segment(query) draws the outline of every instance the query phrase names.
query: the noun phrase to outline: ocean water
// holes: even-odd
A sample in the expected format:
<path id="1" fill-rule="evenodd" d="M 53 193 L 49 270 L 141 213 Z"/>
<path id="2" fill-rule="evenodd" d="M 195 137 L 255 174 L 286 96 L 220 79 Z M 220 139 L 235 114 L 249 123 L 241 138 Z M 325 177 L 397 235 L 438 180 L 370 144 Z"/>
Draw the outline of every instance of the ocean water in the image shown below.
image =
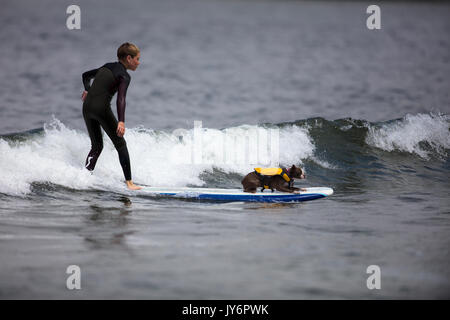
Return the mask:
<path id="1" fill-rule="evenodd" d="M 66 3 L 45 0 L 38 8 L 29 1 L 5 1 L 0 14 L 0 67 L 2 71 L 0 87 L 0 299 L 388 299 L 425 299 L 450 298 L 450 181 L 450 39 L 450 4 L 415 2 L 381 3 L 382 30 L 369 31 L 365 25 L 367 2 L 244 1 L 81 1 L 81 30 L 66 29 Z M 255 167 L 268 164 L 287 166 L 297 164 L 306 170 L 307 179 L 295 183 L 302 187 L 328 186 L 334 189 L 333 196 L 312 202 L 280 204 L 203 202 L 157 198 L 126 190 L 116 151 L 108 137 L 104 136 L 105 147 L 92 176 L 83 167 L 90 144 L 81 113 L 81 73 L 115 59 L 115 51 L 124 40 L 136 43 L 141 49 L 141 66 L 133 73 L 127 96 L 126 135 L 135 183 L 154 186 L 241 188 L 240 180 Z M 255 157 L 254 145 L 238 143 L 255 131 L 265 137 L 275 130 L 279 133 L 279 157 Z M 202 121 L 202 162 L 192 163 L 194 121 Z M 81 290 L 67 290 L 67 269 L 72 264 L 81 268 Z M 375 264 L 381 268 L 381 290 L 367 289 L 367 267 Z M 183 140 L 176 132 L 185 131 Z"/>

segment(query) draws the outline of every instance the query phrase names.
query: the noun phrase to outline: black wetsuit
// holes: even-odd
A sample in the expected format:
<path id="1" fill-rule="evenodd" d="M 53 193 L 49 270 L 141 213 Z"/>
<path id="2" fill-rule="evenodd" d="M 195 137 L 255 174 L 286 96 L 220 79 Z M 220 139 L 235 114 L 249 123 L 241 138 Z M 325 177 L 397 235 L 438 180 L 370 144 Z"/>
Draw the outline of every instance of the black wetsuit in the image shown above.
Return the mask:
<path id="1" fill-rule="evenodd" d="M 125 101 L 127 89 L 131 79 L 123 64 L 118 61 L 113 63 L 107 63 L 100 68 L 91 70 L 83 73 L 82 78 L 85 90 L 89 92 L 83 104 L 83 115 L 91 141 L 91 150 L 88 155 L 86 160 L 85 167 L 92 172 L 103 148 L 102 132 L 100 127 L 102 127 L 112 141 L 118 153 L 121 166 L 126 180 L 131 180 L 131 172 L 130 161 L 125 139 L 122 137 L 117 136 L 117 130 L 118 122 L 111 109 L 111 101 L 114 94 L 118 91 L 117 100 L 117 112 L 119 121 L 124 121 L 125 111 Z M 92 78 L 95 78 L 91 86 L 90 83 Z"/>

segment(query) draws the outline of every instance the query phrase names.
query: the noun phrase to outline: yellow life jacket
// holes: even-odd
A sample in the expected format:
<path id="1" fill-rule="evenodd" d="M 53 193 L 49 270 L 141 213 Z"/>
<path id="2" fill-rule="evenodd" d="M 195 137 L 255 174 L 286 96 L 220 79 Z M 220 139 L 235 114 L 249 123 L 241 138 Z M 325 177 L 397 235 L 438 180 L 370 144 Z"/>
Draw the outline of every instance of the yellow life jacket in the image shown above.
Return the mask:
<path id="1" fill-rule="evenodd" d="M 264 188 L 263 188 L 262 192 L 265 189 L 273 189 L 269 186 L 267 177 L 278 175 L 279 175 L 286 181 L 291 185 L 291 180 L 288 175 L 286 169 L 278 168 L 254 168 L 255 171 L 260 178 Z"/>

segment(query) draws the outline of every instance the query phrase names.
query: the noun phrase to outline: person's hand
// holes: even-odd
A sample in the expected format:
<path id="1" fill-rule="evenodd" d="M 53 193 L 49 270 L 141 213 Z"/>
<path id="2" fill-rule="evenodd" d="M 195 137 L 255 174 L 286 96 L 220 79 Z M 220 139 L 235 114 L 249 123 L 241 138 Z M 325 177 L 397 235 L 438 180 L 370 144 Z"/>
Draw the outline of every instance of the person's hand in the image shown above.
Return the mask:
<path id="1" fill-rule="evenodd" d="M 125 131 L 125 127 L 124 122 L 120 121 L 121 122 L 118 122 L 117 130 L 117 134 L 120 138 L 121 137 L 124 135 Z"/>
<path id="2" fill-rule="evenodd" d="M 81 101 L 84 101 L 86 97 L 88 92 L 87 91 L 83 91 L 81 99 L 83 100 Z"/>

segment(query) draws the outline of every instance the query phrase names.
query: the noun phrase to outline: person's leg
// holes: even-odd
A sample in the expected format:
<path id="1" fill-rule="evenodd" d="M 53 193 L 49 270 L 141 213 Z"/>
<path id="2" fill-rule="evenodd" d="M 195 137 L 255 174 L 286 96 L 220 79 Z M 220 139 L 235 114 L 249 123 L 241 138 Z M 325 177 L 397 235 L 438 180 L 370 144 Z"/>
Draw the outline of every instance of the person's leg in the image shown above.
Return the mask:
<path id="1" fill-rule="evenodd" d="M 102 151 L 103 147 L 103 142 L 100 124 L 98 121 L 85 115 L 84 116 L 86 125 L 91 142 L 91 149 L 86 159 L 85 166 L 89 171 L 95 170 L 94 169 L 97 161 Z"/>
<path id="2" fill-rule="evenodd" d="M 130 160 L 128 150 L 126 145 L 125 145 L 118 149 L 117 150 L 118 154 L 120 163 L 122 167 L 124 175 L 126 181 L 130 181 L 131 179 L 131 173 Z"/>
<path id="3" fill-rule="evenodd" d="M 102 127 L 112 141 L 118 153 L 120 164 L 121 164 L 125 179 L 128 181 L 131 181 L 131 168 L 129 155 L 125 139 L 122 137 L 117 136 L 117 128 L 118 122 L 111 110 L 112 109 L 107 108 L 110 109 L 106 111 L 104 117 L 99 121 Z"/>

